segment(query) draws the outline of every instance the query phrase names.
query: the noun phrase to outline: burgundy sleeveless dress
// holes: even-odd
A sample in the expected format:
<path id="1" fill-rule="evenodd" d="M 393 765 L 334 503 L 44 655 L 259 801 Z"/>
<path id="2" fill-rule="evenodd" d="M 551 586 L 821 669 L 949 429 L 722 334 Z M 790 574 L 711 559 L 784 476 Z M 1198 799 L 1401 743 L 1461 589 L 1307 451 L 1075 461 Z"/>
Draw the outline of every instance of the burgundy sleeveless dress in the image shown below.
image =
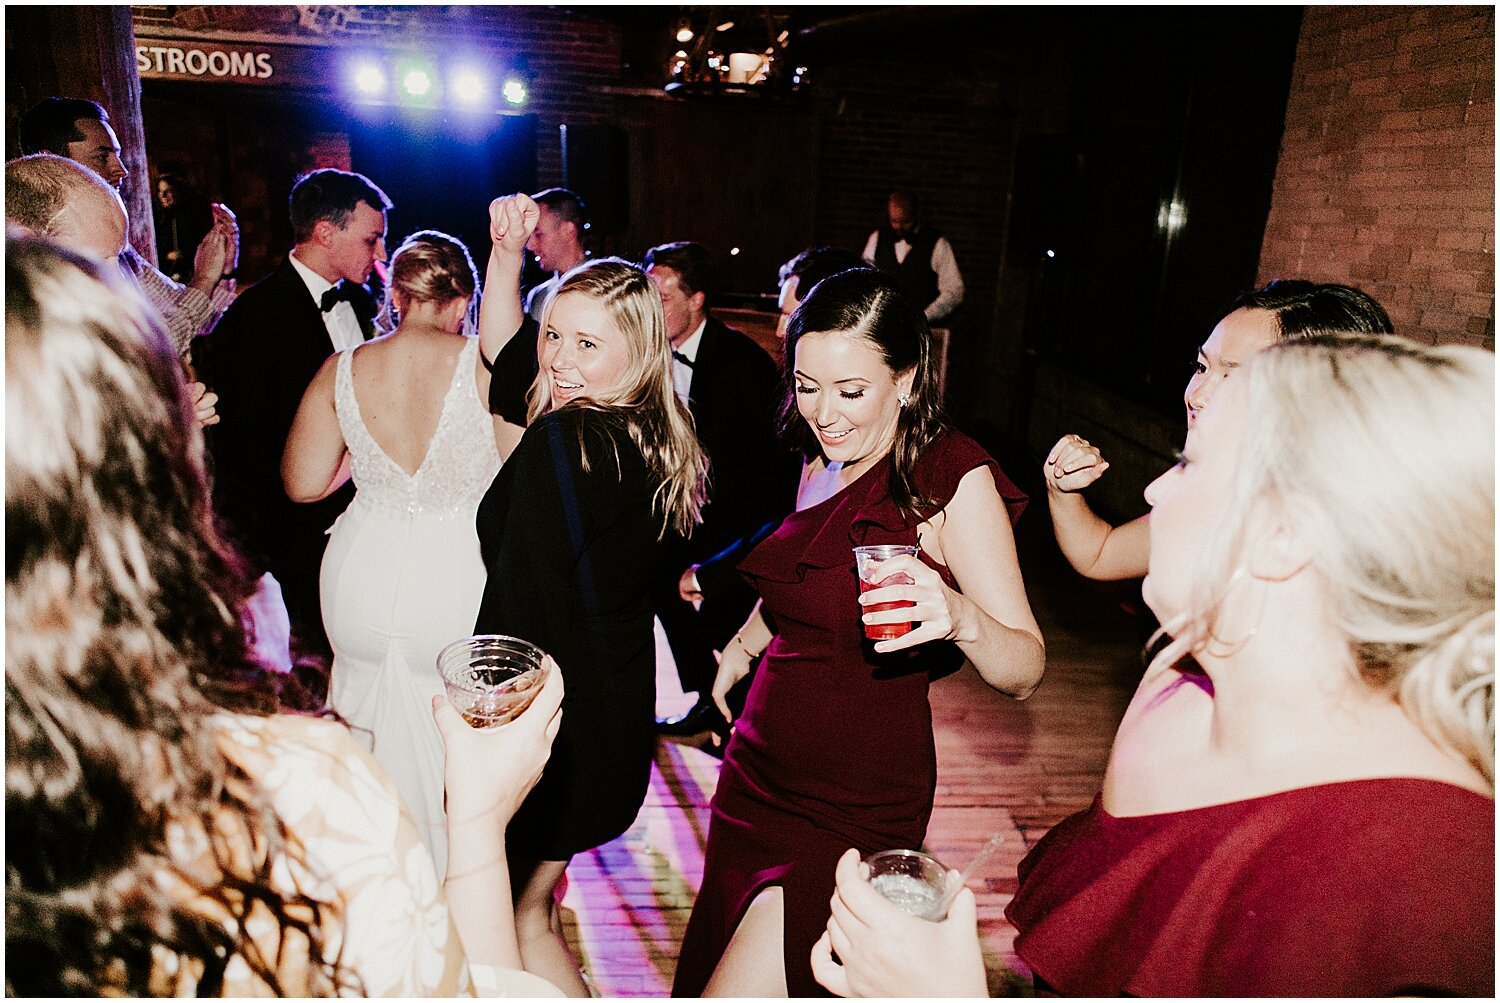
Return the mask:
<path id="1" fill-rule="evenodd" d="M 1119 818 L 1107 814 L 1099 803 L 1055 826 L 1020 864 L 1020 888 L 1005 914 L 1019 930 L 1015 950 L 1035 974 L 1038 990 L 1069 996 L 1373 997 L 1423 995 L 1493 996 L 1495 988 L 1495 807 L 1492 799 L 1429 779 L 1380 779 L 1327 784 L 1187 811 Z"/>
<path id="2" fill-rule="evenodd" d="M 956 645 L 944 641 L 889 655 L 877 654 L 864 636 L 852 548 L 862 544 L 917 544 L 917 522 L 909 522 L 887 496 L 889 464 L 882 462 L 837 494 L 791 516 L 742 561 L 740 570 L 762 595 L 764 615 L 775 635 L 751 683 L 745 708 L 727 748 L 711 813 L 704 877 L 686 933 L 672 995 L 699 997 L 751 900 L 768 885 L 782 887 L 785 913 L 784 959 L 792 997 L 829 996 L 812 978 L 809 956 L 828 919 L 836 859 L 851 846 L 864 851 L 921 846 L 935 795 L 936 759 L 927 689 L 930 677 L 962 664 Z M 989 470 L 1014 522 L 1026 501 L 978 444 L 962 434 L 947 431 L 925 451 L 914 474 L 920 492 L 934 501 L 924 520 L 947 506 L 965 473 L 982 466 Z M 952 588 L 958 587 L 947 569 L 929 562 Z"/>

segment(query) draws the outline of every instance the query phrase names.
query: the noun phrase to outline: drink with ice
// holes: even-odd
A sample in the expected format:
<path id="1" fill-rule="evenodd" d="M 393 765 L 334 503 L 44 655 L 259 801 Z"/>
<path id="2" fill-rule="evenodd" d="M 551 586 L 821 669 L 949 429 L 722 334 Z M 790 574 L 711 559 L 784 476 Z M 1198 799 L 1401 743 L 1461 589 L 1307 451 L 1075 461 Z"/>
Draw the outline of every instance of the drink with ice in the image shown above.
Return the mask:
<path id="1" fill-rule="evenodd" d="M 865 856 L 871 885 L 888 900 L 910 914 L 935 922 L 945 919 L 947 910 L 947 869 L 930 855 L 915 850 L 888 850 Z"/>

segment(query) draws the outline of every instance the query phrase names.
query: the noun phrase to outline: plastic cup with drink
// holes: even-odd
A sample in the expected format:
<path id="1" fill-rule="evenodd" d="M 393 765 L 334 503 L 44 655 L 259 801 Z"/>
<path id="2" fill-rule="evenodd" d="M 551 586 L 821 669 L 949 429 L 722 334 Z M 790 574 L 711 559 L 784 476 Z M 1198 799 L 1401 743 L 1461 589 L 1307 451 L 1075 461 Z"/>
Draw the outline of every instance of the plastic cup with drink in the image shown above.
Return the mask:
<path id="1" fill-rule="evenodd" d="M 914 580 L 906 573 L 882 574 L 881 569 L 884 562 L 899 556 L 917 556 L 920 547 L 912 545 L 877 545 L 854 547 L 854 551 L 861 593 L 888 586 L 915 584 Z M 884 624 L 864 624 L 865 636 L 873 640 L 889 640 L 901 637 L 913 629 L 913 621 Z M 868 604 L 862 607 L 862 614 L 915 606 L 909 600 Z"/>
<path id="2" fill-rule="evenodd" d="M 497 727 L 511 722 L 529 707 L 542 688 L 551 664 L 540 649 L 526 641 L 502 635 L 476 635 L 448 644 L 438 656 L 438 666 L 449 700 L 472 728 Z"/>
<path id="3" fill-rule="evenodd" d="M 947 882 L 948 869 L 934 857 L 916 850 L 896 849 L 877 852 L 863 858 L 868 867 L 868 881 L 886 899 L 912 915 L 934 922 L 945 920 L 952 897 Z"/>

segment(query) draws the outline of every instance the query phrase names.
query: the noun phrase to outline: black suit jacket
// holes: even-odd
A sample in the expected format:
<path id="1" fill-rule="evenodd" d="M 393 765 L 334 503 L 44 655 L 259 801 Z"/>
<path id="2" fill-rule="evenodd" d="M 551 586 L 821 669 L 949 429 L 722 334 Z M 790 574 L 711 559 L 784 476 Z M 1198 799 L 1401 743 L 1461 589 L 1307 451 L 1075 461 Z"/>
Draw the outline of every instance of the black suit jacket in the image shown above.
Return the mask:
<path id="1" fill-rule="evenodd" d="M 215 505 L 237 542 L 254 563 L 285 581 L 284 567 L 322 560 L 323 534 L 353 498 L 352 482 L 317 504 L 296 504 L 286 497 L 280 474 L 281 456 L 302 395 L 333 348 L 320 308 L 289 259 L 231 303 L 211 335 L 195 340 L 193 362 L 199 378 L 218 394 L 219 424 L 208 429 L 209 452 L 213 463 Z M 373 328 L 373 301 L 365 296 L 352 303 L 367 338 Z"/>
<path id="2" fill-rule="evenodd" d="M 776 437 L 775 426 L 780 397 L 780 383 L 776 365 L 762 348 L 744 334 L 709 317 L 694 362 L 689 401 L 699 439 L 710 460 L 709 501 L 703 512 L 703 522 L 682 547 L 682 559 L 675 570 L 678 576 L 688 565 L 703 561 L 771 521 L 784 517 L 794 505 L 798 470 L 797 456 Z"/>

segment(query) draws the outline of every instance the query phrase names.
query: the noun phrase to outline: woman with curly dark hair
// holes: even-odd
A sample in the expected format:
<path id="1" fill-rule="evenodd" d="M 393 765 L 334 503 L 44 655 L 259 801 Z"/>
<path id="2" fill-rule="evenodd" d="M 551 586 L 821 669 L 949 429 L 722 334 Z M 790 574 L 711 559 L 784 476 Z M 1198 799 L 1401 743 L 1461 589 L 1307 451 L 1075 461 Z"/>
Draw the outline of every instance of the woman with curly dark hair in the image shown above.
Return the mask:
<path id="1" fill-rule="evenodd" d="M 97 267 L 40 240 L 6 236 L 6 995 L 451 995 L 480 989 L 547 993 L 552 987 L 512 970 L 519 962 L 509 911 L 508 877 L 498 833 L 539 772 L 555 730 L 560 688 L 554 683 L 515 727 L 479 733 L 444 702 L 434 710 L 450 750 L 449 796 L 455 808 L 447 897 L 393 786 L 338 720 L 280 711 L 312 709 L 293 677 L 267 673 L 247 651 L 245 604 L 252 591 L 243 566 L 214 526 L 203 465 L 203 442 L 170 344 L 143 302 L 111 286 Z"/>

